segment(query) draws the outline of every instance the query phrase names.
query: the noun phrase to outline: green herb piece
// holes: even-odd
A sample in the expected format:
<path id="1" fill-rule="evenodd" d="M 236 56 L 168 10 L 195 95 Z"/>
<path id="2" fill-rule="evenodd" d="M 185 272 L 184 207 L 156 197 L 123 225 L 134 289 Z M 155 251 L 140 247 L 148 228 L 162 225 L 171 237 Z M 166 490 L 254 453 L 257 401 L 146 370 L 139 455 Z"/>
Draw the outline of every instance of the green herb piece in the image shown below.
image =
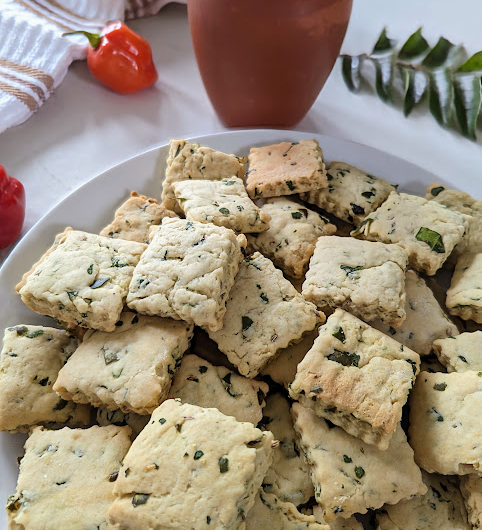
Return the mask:
<path id="1" fill-rule="evenodd" d="M 28 338 L 35 338 L 40 336 L 44 334 L 44 331 L 42 330 L 35 330 L 37 331 L 32 331 L 27 333 L 25 336 Z"/>
<path id="2" fill-rule="evenodd" d="M 431 249 L 432 250 L 437 253 L 444 253 L 445 249 L 442 238 L 440 234 L 430 229 L 425 227 L 421 227 L 417 233 L 415 237 L 417 240 L 428 244 Z"/>
<path id="3" fill-rule="evenodd" d="M 131 322 L 131 324 L 135 324 L 138 323 L 139 319 L 137 313 L 133 318 Z"/>
<path id="4" fill-rule="evenodd" d="M 375 188 L 371 188 L 371 190 L 370 191 L 362 192 L 361 195 L 366 198 L 369 199 L 375 196 L 376 195 L 376 191 Z"/>
<path id="5" fill-rule="evenodd" d="M 335 514 L 340 513 L 342 513 L 344 511 L 342 507 L 338 506 L 334 508 L 333 511 Z"/>
<path id="6" fill-rule="evenodd" d="M 69 291 L 71 292 L 67 292 L 69 299 L 72 300 L 78 295 L 78 291 Z"/>
<path id="7" fill-rule="evenodd" d="M 92 264 L 88 267 L 87 272 L 90 276 L 93 272 L 93 264 Z"/>
<path id="8" fill-rule="evenodd" d="M 54 406 L 53 411 L 58 411 L 62 410 L 67 406 L 68 402 L 65 400 L 61 398 L 60 398 L 56 405 Z"/>
<path id="9" fill-rule="evenodd" d="M 226 473 L 229 469 L 229 465 L 228 458 L 224 457 L 221 457 L 219 460 L 219 465 L 220 473 Z"/>
<path id="10" fill-rule="evenodd" d="M 15 497 L 15 495 L 8 496 L 6 508 L 9 512 L 14 512 L 18 511 L 21 507 L 21 503 L 20 498 Z"/>
<path id="11" fill-rule="evenodd" d="M 253 320 L 250 317 L 246 316 L 242 316 L 242 331 L 244 332 L 248 330 L 251 326 L 253 324 Z"/>
<path id="12" fill-rule="evenodd" d="M 389 326 L 388 331 L 392 336 L 396 334 L 397 333 L 396 329 L 392 326 Z"/>
<path id="13" fill-rule="evenodd" d="M 355 474 L 358 479 L 360 479 L 365 475 L 365 471 L 362 467 L 356 466 L 355 469 Z"/>
<path id="14" fill-rule="evenodd" d="M 460 355 L 458 356 L 460 360 L 461 359 L 463 362 L 468 364 L 468 363 L 465 357 Z"/>
<path id="15" fill-rule="evenodd" d="M 121 320 L 120 320 L 116 322 L 115 325 L 117 327 L 121 327 L 123 325 L 123 321 Z"/>
<path id="16" fill-rule="evenodd" d="M 404 61 L 409 61 L 426 53 L 431 48 L 426 40 L 422 35 L 422 28 L 420 28 L 410 36 L 404 44 L 398 54 L 398 58 Z"/>
<path id="17" fill-rule="evenodd" d="M 321 393 L 323 391 L 322 386 L 319 386 L 311 388 L 310 392 L 316 394 Z M 314 395 L 313 397 L 315 397 Z M 315 399 L 316 401 L 316 398 Z"/>
<path id="18" fill-rule="evenodd" d="M 352 203 L 351 202 L 351 207 L 354 214 L 357 215 L 364 215 L 365 213 L 365 212 L 364 208 L 356 204 Z"/>
<path id="19" fill-rule="evenodd" d="M 410 364 L 412 367 L 412 369 L 415 376 L 417 369 L 416 362 L 412 360 L 408 359 L 406 359 L 406 362 Z"/>
<path id="20" fill-rule="evenodd" d="M 110 280 L 109 276 L 108 278 L 101 278 L 94 281 L 90 286 L 90 288 L 95 289 L 102 287 L 106 282 Z"/>
<path id="21" fill-rule="evenodd" d="M 164 418 L 160 418 L 159 421 L 160 424 L 162 425 L 166 423 L 166 419 Z"/>
<path id="22" fill-rule="evenodd" d="M 219 209 L 220 213 L 221 213 L 225 215 L 229 215 L 230 213 L 229 209 L 223 207 Z"/>
<path id="23" fill-rule="evenodd" d="M 297 219 L 301 219 L 302 217 L 302 213 L 298 211 L 296 212 L 292 212 L 291 214 L 292 218 Z"/>
<path id="24" fill-rule="evenodd" d="M 201 366 L 199 366 L 198 370 L 201 374 L 205 373 L 208 369 L 208 367 L 203 365 Z"/>
<path id="25" fill-rule="evenodd" d="M 473 140 L 476 140 L 476 135 L 477 123 L 480 111 L 482 99 L 481 94 L 481 79 L 480 72 L 478 76 L 468 75 L 458 75 L 453 79 L 454 99 L 454 105 L 458 122 L 463 135 Z"/>
<path id="26" fill-rule="evenodd" d="M 287 180 L 289 181 L 285 181 L 290 191 L 294 191 L 295 190 L 295 186 L 291 180 Z"/>
<path id="27" fill-rule="evenodd" d="M 139 505 L 145 504 L 149 498 L 149 494 L 141 493 L 137 493 L 133 496 L 132 501 L 132 503 L 135 508 Z"/>
<path id="28" fill-rule="evenodd" d="M 338 326 L 332 334 L 333 338 L 334 337 L 343 343 L 345 343 L 346 339 L 343 328 L 340 326 Z"/>
<path id="29" fill-rule="evenodd" d="M 187 231 L 188 230 L 194 229 L 193 227 L 193 223 L 189 221 L 187 221 L 185 230 Z"/>
<path id="30" fill-rule="evenodd" d="M 126 263 L 121 263 L 119 258 L 117 257 L 113 257 L 111 261 L 112 265 L 112 267 L 122 268 L 128 266 L 128 264 Z"/>
<path id="31" fill-rule="evenodd" d="M 358 363 L 360 359 L 360 356 L 356 354 L 347 352 L 343 352 L 335 349 L 333 353 L 326 357 L 330 360 L 336 362 L 344 366 L 353 366 L 358 367 Z"/>
<path id="32" fill-rule="evenodd" d="M 440 187 L 435 187 L 431 189 L 431 195 L 434 196 L 438 196 L 441 192 L 445 190 L 446 189 L 442 186 L 438 186 Z"/>
<path id="33" fill-rule="evenodd" d="M 345 463 L 352 463 L 352 459 L 348 456 L 347 455 L 343 455 L 343 459 Z"/>
<path id="34" fill-rule="evenodd" d="M 194 454 L 194 460 L 198 460 L 204 455 L 203 451 L 199 450 L 197 450 Z"/>
<path id="35" fill-rule="evenodd" d="M 207 516 L 206 519 L 207 524 L 210 525 L 211 521 L 211 517 L 209 516 Z"/>
<path id="36" fill-rule="evenodd" d="M 108 365 L 119 360 L 118 356 L 116 352 L 108 351 L 104 351 L 104 360 L 106 365 Z"/>
<path id="37" fill-rule="evenodd" d="M 249 441 L 246 445 L 249 447 L 252 447 L 259 444 L 262 440 L 261 438 L 258 439 Z"/>
<path id="38" fill-rule="evenodd" d="M 181 145 L 179 144 L 176 151 L 174 158 L 176 158 L 179 154 L 181 150 Z"/>
<path id="39" fill-rule="evenodd" d="M 342 75 L 345 82 L 350 91 L 355 92 L 359 92 L 361 87 L 361 67 L 363 56 L 356 56 L 342 55 Z M 331 181 L 333 177 L 327 179 Z M 332 175 L 326 175 L 329 177 Z"/>
<path id="40" fill-rule="evenodd" d="M 447 384 L 444 382 L 440 383 L 438 383 L 433 386 L 434 390 L 441 391 L 445 391 Z"/>
<path id="41" fill-rule="evenodd" d="M 235 184 L 235 181 L 231 180 L 229 180 L 225 182 L 226 187 L 227 186 L 230 186 Z"/>
<path id="42" fill-rule="evenodd" d="M 356 278 L 359 276 L 353 273 L 362 270 L 362 266 L 357 266 L 353 267 L 346 265 L 342 264 L 341 263 L 340 268 L 345 271 L 348 277 L 352 278 Z"/>
<path id="43" fill-rule="evenodd" d="M 269 304 L 269 300 L 266 294 L 261 292 L 260 297 L 263 301 L 263 302 L 267 304 L 268 302 Z"/>
<path id="44" fill-rule="evenodd" d="M 117 480 L 118 476 L 118 471 L 116 471 L 109 475 L 109 479 L 108 477 L 109 482 L 115 482 Z"/>
<path id="45" fill-rule="evenodd" d="M 437 417 L 437 421 L 439 422 L 443 422 L 444 420 L 443 416 L 437 412 L 433 406 L 429 411 L 429 412 L 434 413 Z"/>
<path id="46" fill-rule="evenodd" d="M 21 336 L 28 332 L 28 327 L 26 326 L 16 326 L 8 328 L 8 331 L 16 331 L 17 335 L 20 336 Z"/>
<path id="47" fill-rule="evenodd" d="M 40 382 L 38 382 L 40 385 L 45 387 L 47 385 L 49 381 L 49 377 L 47 377 L 45 378 L 38 381 Z"/>

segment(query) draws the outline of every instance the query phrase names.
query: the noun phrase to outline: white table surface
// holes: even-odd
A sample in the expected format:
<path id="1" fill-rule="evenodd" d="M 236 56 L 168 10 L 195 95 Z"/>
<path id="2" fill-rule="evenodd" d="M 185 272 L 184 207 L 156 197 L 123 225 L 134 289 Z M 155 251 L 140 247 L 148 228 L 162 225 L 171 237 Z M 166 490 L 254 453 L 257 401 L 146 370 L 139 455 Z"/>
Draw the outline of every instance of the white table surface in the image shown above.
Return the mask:
<path id="1" fill-rule="evenodd" d="M 226 130 L 216 116 L 207 97 L 198 72 L 192 48 L 185 5 L 170 4 L 154 17 L 130 22 L 131 27 L 151 42 L 159 75 L 158 83 L 152 89 L 130 96 L 117 95 L 97 84 L 90 74 L 85 62 L 74 63 L 64 81 L 41 109 L 29 121 L 0 134 L 0 161 L 10 173 L 24 183 L 27 195 L 27 210 L 23 234 L 62 198 L 86 181 L 108 168 L 144 150 L 154 144 L 175 137 L 187 137 Z M 406 159 L 455 184 L 461 171 L 475 180 L 482 178 L 482 130 L 477 144 L 453 132 L 440 128 L 427 110 L 416 111 L 406 120 L 402 112 L 381 102 L 375 94 L 354 95 L 344 86 L 338 62 L 314 106 L 296 129 L 345 138 L 373 146 Z M 370 51 L 382 28 L 387 25 L 390 36 L 403 42 L 414 30 L 423 24 L 425 36 L 434 44 L 441 34 L 456 43 L 464 43 L 470 55 L 481 49 L 480 28 L 482 5 L 479 0 L 453 0 L 388 2 L 384 0 L 355 0 L 352 15 L 342 52 L 355 53 Z M 10 249 L 0 251 L 0 261 L 4 258 Z"/>

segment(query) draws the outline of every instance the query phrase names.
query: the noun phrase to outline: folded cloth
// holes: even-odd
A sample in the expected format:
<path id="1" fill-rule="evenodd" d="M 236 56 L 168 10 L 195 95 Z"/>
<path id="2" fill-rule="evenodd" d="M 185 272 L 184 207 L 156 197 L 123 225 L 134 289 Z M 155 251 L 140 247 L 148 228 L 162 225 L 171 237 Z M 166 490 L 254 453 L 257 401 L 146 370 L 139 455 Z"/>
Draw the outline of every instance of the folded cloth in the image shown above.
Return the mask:
<path id="1" fill-rule="evenodd" d="M 125 15 L 131 18 L 154 15 L 170 0 L 0 0 L 0 133 L 10 127 L 24 122 L 40 107 L 64 78 L 72 61 L 86 58 L 88 46 L 86 38 L 80 35 L 63 37 L 64 33 L 80 30 L 99 33 L 108 21 L 124 20 Z"/>

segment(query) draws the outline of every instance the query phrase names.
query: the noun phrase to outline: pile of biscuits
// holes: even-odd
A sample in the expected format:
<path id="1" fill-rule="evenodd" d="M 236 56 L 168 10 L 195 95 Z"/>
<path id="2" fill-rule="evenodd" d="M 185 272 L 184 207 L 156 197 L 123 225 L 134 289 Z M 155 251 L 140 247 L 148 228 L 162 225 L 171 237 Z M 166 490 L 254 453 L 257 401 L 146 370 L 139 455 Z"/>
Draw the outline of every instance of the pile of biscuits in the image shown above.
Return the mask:
<path id="1" fill-rule="evenodd" d="M 251 148 L 248 160 L 179 139 L 171 142 L 160 203 L 134 191 L 99 235 L 67 228 L 16 286 L 22 301 L 34 311 L 54 318 L 62 328 L 13 323 L 5 332 L 0 361 L 0 431 L 28 433 L 16 491 L 6 502 L 11 530 L 244 530 L 360 530 L 365 523 L 382 530 L 473 529 L 482 527 L 482 304 L 482 201 L 433 183 L 424 198 L 399 192 L 388 182 L 340 161 L 325 166 L 322 150 L 314 139 Z M 439 274 L 452 275 L 447 295 L 438 286 Z"/>

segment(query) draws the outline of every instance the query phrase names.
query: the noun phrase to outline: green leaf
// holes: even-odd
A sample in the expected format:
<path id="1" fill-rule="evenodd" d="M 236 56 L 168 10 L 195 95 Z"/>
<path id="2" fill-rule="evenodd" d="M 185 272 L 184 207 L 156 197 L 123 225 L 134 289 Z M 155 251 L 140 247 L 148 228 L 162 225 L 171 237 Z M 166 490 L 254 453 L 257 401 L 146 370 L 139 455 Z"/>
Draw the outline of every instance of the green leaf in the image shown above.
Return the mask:
<path id="1" fill-rule="evenodd" d="M 437 43 L 424 59 L 422 63 L 422 66 L 428 69 L 434 69 L 443 67 L 448 60 L 451 52 L 455 45 L 443 37 L 441 37 Z"/>
<path id="2" fill-rule="evenodd" d="M 404 89 L 403 112 L 406 117 L 410 114 L 413 109 L 421 100 L 426 90 L 428 83 L 425 73 L 414 69 L 407 65 L 399 65 L 399 71 L 403 81 Z"/>
<path id="3" fill-rule="evenodd" d="M 455 76 L 453 81 L 454 99 L 454 103 L 457 120 L 463 134 L 472 140 L 476 140 L 476 135 L 477 121 L 481 106 L 481 80 L 480 76 L 467 74 Z"/>
<path id="4" fill-rule="evenodd" d="M 361 67 L 364 56 L 356 56 L 342 55 L 342 76 L 346 84 L 350 91 L 355 92 L 359 92 L 361 87 Z"/>
<path id="5" fill-rule="evenodd" d="M 409 62 L 418 57 L 426 53 L 430 48 L 429 44 L 426 40 L 422 35 L 422 29 L 421 26 L 418 30 L 411 35 L 402 47 L 398 54 L 398 58 L 403 61 Z"/>
<path id="6" fill-rule="evenodd" d="M 460 66 L 456 71 L 459 72 L 465 73 L 482 72 L 482 51 L 479 51 L 472 56 Z"/>
<path id="7" fill-rule="evenodd" d="M 441 69 L 431 72 L 429 75 L 429 108 L 432 114 L 441 126 L 449 126 L 452 110 L 452 101 L 454 92 L 449 69 Z"/>
<path id="8" fill-rule="evenodd" d="M 391 56 L 379 57 L 381 58 L 371 57 L 375 65 L 376 73 L 375 87 L 378 95 L 385 102 L 391 102 L 393 99 L 392 91 L 393 73 L 393 61 Z"/>
<path id="9" fill-rule="evenodd" d="M 421 227 L 415 236 L 417 240 L 428 244 L 431 249 L 432 250 L 437 253 L 444 253 L 445 249 L 441 235 L 435 231 L 425 227 Z"/>
<path id="10" fill-rule="evenodd" d="M 353 366 L 358 367 L 358 363 L 360 359 L 359 355 L 352 353 L 343 351 L 343 352 L 335 349 L 333 353 L 326 357 L 330 360 L 336 362 L 344 366 Z"/>
<path id="11" fill-rule="evenodd" d="M 384 27 L 378 39 L 372 52 L 372 55 L 376 55 L 389 53 L 396 45 L 396 41 L 388 38 L 386 31 Z"/>

